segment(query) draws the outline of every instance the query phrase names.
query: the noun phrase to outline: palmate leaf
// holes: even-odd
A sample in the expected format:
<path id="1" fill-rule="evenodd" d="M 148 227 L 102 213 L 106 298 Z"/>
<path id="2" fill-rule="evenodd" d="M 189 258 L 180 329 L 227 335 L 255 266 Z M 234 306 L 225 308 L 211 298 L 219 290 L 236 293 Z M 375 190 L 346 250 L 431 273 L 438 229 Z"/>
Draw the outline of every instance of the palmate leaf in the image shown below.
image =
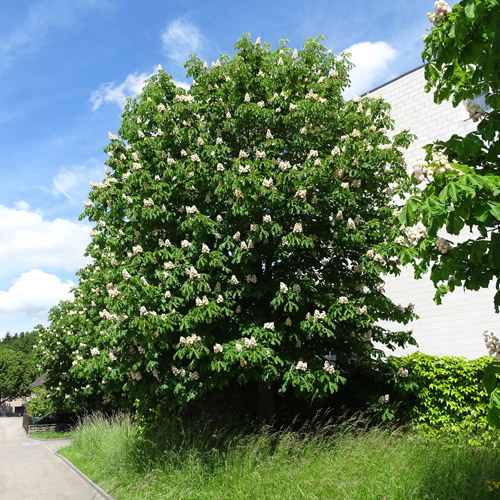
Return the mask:
<path id="1" fill-rule="evenodd" d="M 500 364 L 496 362 L 491 363 L 485 367 L 483 377 L 481 383 L 484 388 L 489 395 L 494 391 L 498 384 L 498 380 L 497 375 L 500 375 Z"/>
<path id="2" fill-rule="evenodd" d="M 500 391 L 497 387 L 490 395 L 490 399 L 488 409 L 488 421 L 491 426 L 497 429 L 500 429 Z"/>

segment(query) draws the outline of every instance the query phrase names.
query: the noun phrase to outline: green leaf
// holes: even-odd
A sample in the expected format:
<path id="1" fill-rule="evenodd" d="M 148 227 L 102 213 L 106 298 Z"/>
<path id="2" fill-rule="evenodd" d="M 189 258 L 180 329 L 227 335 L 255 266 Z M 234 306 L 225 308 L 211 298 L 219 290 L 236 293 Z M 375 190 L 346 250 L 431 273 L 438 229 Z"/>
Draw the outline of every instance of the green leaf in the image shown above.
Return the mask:
<path id="1" fill-rule="evenodd" d="M 500 393 L 498 387 L 490 394 L 490 401 L 488 411 L 488 421 L 491 426 L 497 429 L 500 429 Z"/>
<path id="2" fill-rule="evenodd" d="M 420 207 L 420 201 L 414 197 L 410 197 L 401 211 L 399 215 L 399 219 L 401 223 L 405 225 L 409 225 L 413 224 L 416 210 Z"/>
<path id="3" fill-rule="evenodd" d="M 498 385 L 497 374 L 500 374 L 500 364 L 495 363 L 491 363 L 485 367 L 483 377 L 481 382 L 487 393 L 490 394 L 494 391 L 497 385 Z"/>
<path id="4" fill-rule="evenodd" d="M 469 0 L 469 1 L 465 7 L 465 9 L 464 9 L 466 17 L 470 20 L 476 19 L 475 18 L 475 1 L 473 0 Z"/>
<path id="5" fill-rule="evenodd" d="M 490 213 L 498 220 L 500 220 L 500 203 L 489 201 L 488 204 L 490 207 Z"/>
<path id="6" fill-rule="evenodd" d="M 480 264 L 483 257 L 488 247 L 488 242 L 484 241 L 476 241 L 471 244 L 470 258 L 471 258 L 472 263 L 476 264 Z"/>

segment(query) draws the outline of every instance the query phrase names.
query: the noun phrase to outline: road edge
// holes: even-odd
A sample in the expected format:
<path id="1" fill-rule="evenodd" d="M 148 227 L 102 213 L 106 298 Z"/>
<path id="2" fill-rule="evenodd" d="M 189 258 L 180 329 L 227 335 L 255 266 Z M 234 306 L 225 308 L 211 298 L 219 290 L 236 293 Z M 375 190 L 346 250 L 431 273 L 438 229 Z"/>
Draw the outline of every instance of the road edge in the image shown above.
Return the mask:
<path id="1" fill-rule="evenodd" d="M 104 499 L 109 500 L 114 500 L 114 498 L 105 491 L 87 476 L 79 469 L 73 464 L 65 457 L 57 452 L 51 451 L 63 461 L 79 475 L 83 479 L 97 491 Z"/>

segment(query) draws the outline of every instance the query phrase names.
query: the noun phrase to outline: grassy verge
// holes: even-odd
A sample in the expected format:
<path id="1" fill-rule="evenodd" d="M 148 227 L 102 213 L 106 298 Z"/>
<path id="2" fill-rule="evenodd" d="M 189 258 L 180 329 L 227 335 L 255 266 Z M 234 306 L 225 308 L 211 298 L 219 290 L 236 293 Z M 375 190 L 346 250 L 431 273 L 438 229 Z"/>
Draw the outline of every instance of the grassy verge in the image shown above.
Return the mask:
<path id="1" fill-rule="evenodd" d="M 48 432 L 30 433 L 30 437 L 38 439 L 45 439 L 66 438 L 71 438 L 75 435 L 74 431 L 64 431 L 60 432 Z"/>
<path id="2" fill-rule="evenodd" d="M 362 429 L 357 425 L 345 425 L 301 432 L 260 433 L 248 435 L 234 431 L 225 431 L 172 424 L 148 438 L 141 437 L 135 424 L 125 415 L 111 421 L 95 416 L 88 419 L 76 430 L 74 443 L 60 452 L 118 500 L 162 499 L 203 500 L 275 499 L 404 500 L 490 499 L 500 498 L 500 472 L 500 451 L 492 446 L 482 449 L 471 447 L 466 439 L 426 438 L 414 433 L 376 429 Z"/>

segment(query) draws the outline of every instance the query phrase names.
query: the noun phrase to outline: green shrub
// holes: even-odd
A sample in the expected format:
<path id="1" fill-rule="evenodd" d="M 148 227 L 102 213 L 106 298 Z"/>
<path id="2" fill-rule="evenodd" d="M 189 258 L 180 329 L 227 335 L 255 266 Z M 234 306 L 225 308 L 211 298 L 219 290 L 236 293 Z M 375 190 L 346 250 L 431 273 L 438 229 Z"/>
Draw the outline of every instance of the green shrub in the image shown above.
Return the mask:
<path id="1" fill-rule="evenodd" d="M 399 405 L 399 414 L 413 422 L 426 431 L 433 434 L 443 430 L 455 433 L 470 432 L 479 434 L 487 432 L 492 435 L 493 431 L 488 427 L 487 414 L 488 396 L 480 384 L 485 367 L 493 361 L 488 355 L 471 361 L 461 357 L 446 356 L 442 357 L 427 355 L 418 352 L 402 358 L 390 357 L 388 363 L 394 385 L 394 402 Z M 408 370 L 408 376 L 404 376 L 403 370 Z"/>
<path id="2" fill-rule="evenodd" d="M 38 387 L 34 389 L 34 392 L 28 402 L 25 410 L 27 414 L 33 417 L 36 417 L 48 415 L 54 413 L 53 403 L 52 403 L 51 399 L 47 397 L 47 390 L 43 387 Z"/>
<path id="3" fill-rule="evenodd" d="M 60 413 L 64 414 L 78 412 L 81 408 L 75 408 L 65 405 L 56 406 L 53 399 L 48 397 L 47 391 L 45 387 L 42 386 L 34 388 L 33 393 L 26 406 L 26 413 L 32 417 L 40 417 Z"/>

